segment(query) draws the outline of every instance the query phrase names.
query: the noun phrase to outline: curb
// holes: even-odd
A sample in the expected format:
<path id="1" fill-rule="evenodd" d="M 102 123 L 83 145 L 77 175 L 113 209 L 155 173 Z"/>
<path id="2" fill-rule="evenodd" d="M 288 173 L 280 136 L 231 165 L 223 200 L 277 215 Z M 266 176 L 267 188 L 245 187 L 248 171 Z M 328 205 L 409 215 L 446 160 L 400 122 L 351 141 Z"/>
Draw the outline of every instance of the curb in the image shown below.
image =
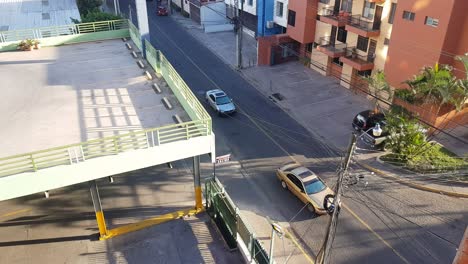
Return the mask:
<path id="1" fill-rule="evenodd" d="M 356 163 L 365 168 L 369 170 L 386 178 L 392 179 L 393 180 L 404 185 L 417 189 L 430 192 L 446 195 L 451 197 L 464 198 L 468 198 L 468 194 L 453 192 L 437 189 L 420 185 L 408 180 L 404 180 L 404 179 L 392 176 L 386 173 L 371 166 L 366 164 L 359 161 L 356 161 Z"/>

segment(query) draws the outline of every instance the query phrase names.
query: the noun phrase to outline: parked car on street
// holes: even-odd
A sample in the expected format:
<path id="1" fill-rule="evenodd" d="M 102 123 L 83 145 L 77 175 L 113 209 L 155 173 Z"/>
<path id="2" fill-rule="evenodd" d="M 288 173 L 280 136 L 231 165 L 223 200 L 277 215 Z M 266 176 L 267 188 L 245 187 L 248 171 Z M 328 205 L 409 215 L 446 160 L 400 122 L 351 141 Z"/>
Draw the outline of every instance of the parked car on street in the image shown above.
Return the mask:
<path id="1" fill-rule="evenodd" d="M 236 112 L 236 108 L 231 98 L 227 96 L 227 94 L 223 91 L 219 89 L 213 89 L 215 90 L 210 90 L 206 92 L 205 97 L 206 100 L 209 104 L 218 114 L 219 115 L 225 115 L 232 114 Z"/>
<path id="2" fill-rule="evenodd" d="M 367 110 L 359 113 L 354 117 L 352 124 L 353 128 L 357 131 L 365 131 L 371 128 L 375 127 L 376 124 L 380 122 L 385 120 L 385 116 L 382 112 L 375 113 L 371 110 Z"/>
<path id="3" fill-rule="evenodd" d="M 353 128 L 357 131 L 362 131 L 361 138 L 364 142 L 374 148 L 385 150 L 385 141 L 388 135 L 385 130 L 386 123 L 384 114 L 380 112 L 376 113 L 371 110 L 367 110 L 357 114 L 354 118 L 352 124 Z"/>
<path id="4" fill-rule="evenodd" d="M 168 16 L 168 11 L 166 7 L 162 6 L 158 6 L 157 9 L 157 15 L 160 16 Z"/>
<path id="5" fill-rule="evenodd" d="M 278 168 L 276 172 L 278 178 L 281 182 L 282 188 L 289 190 L 304 203 L 305 203 L 310 211 L 319 214 L 324 214 L 329 213 L 333 203 L 335 194 L 316 174 L 307 168 L 297 163 L 290 163 Z"/>

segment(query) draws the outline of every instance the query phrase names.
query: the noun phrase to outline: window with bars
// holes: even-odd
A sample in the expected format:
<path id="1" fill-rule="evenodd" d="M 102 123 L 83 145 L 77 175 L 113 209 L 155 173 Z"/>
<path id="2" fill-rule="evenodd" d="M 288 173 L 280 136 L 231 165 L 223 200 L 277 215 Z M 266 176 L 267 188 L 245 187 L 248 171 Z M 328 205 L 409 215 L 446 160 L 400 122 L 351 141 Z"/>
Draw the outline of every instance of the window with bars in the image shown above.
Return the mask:
<path id="1" fill-rule="evenodd" d="M 390 14 L 389 15 L 388 22 L 389 24 L 393 24 L 394 19 L 395 15 L 396 9 L 397 4 L 396 3 L 392 3 L 391 6 Z"/>
<path id="2" fill-rule="evenodd" d="M 306 52 L 307 52 L 311 53 L 313 49 L 314 45 L 314 43 L 310 43 L 306 44 Z"/>
<path id="3" fill-rule="evenodd" d="M 351 0 L 344 0 L 342 1 L 341 10 L 345 12 L 351 13 L 352 9 L 352 7 L 353 1 Z"/>
<path id="4" fill-rule="evenodd" d="M 365 37 L 359 36 L 358 37 L 356 48 L 359 50 L 364 51 L 362 52 L 367 52 L 367 51 L 369 40 L 370 39 Z"/>
<path id="5" fill-rule="evenodd" d="M 295 26 L 295 22 L 296 12 L 291 10 L 288 10 L 288 25 L 295 27 L 293 26 Z"/>
<path id="6" fill-rule="evenodd" d="M 415 17 L 415 13 L 407 11 L 403 11 L 403 19 L 411 21 L 414 21 Z"/>
<path id="7" fill-rule="evenodd" d="M 371 3 L 371 2 L 366 1 L 365 0 L 364 5 L 362 16 L 368 19 L 373 19 L 375 12 L 375 3 Z"/>
<path id="8" fill-rule="evenodd" d="M 278 0 L 276 8 L 276 16 L 281 17 L 283 17 L 283 12 L 284 4 L 283 2 L 279 2 Z"/>
<path id="9" fill-rule="evenodd" d="M 431 17 L 426 16 L 425 23 L 425 24 L 433 27 L 437 27 L 439 23 L 439 20 Z"/>

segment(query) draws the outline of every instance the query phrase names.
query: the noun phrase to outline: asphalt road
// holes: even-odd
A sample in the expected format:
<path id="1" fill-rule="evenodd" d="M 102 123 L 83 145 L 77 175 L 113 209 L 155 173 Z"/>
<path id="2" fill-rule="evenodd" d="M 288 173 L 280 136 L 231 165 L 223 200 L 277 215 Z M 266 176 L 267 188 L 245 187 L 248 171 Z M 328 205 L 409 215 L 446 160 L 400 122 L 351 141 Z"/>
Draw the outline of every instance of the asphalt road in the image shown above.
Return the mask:
<path id="1" fill-rule="evenodd" d="M 326 143 L 316 138 L 272 102 L 263 96 L 234 70 L 224 63 L 209 50 L 188 34 L 182 27 L 169 17 L 158 17 L 154 15 L 155 3 L 150 2 L 148 7 L 151 43 L 163 52 L 201 101 L 206 90 L 217 88 L 221 88 L 233 98 L 240 109 L 239 113 L 231 118 L 219 118 L 211 110 L 218 154 L 232 153 L 234 159 L 240 162 L 242 168 L 246 173 L 243 179 L 234 179 L 226 174 L 218 174 L 237 204 L 255 211 L 260 215 L 268 215 L 288 223 L 302 207 L 296 199 L 281 189 L 272 170 L 282 161 L 287 161 L 289 155 L 302 158 L 331 185 L 340 157 L 326 147 Z M 450 263 L 454 256 L 468 219 L 467 201 L 419 191 L 375 177 L 354 166 L 352 172 L 366 175 L 367 185 L 359 184 L 346 189 L 345 208 L 342 212 L 335 241 L 332 259 L 334 263 Z M 296 216 L 290 223 L 293 230 L 304 242 L 310 254 L 314 255 L 326 228 L 327 217 L 318 217 L 302 212 L 300 216 Z"/>

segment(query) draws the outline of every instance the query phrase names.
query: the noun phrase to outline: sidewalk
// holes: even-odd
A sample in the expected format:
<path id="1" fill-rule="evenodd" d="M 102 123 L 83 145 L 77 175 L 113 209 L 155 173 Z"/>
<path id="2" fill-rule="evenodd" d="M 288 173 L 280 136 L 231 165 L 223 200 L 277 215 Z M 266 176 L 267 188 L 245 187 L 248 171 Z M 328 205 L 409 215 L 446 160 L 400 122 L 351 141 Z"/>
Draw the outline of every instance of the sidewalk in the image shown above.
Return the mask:
<path id="1" fill-rule="evenodd" d="M 312 133 L 325 141 L 333 148 L 340 151 L 344 150 L 348 144 L 349 136 L 352 131 L 350 123 L 357 112 L 372 108 L 371 102 L 365 98 L 339 85 L 338 81 L 331 77 L 326 77 L 311 69 L 305 67 L 297 62 L 293 62 L 267 67 L 252 66 L 249 62 L 256 61 L 256 42 L 254 38 L 244 33 L 243 44 L 243 62 L 244 68 L 241 72 L 242 76 L 252 84 L 260 92 L 273 101 Z M 360 156 L 361 164 L 374 167 L 379 174 L 395 180 L 403 179 L 409 186 L 423 190 L 444 193 L 448 195 L 459 194 L 468 198 L 468 184 L 449 181 L 423 176 L 380 163 L 376 161 L 378 153 Z M 200 26 L 191 20 L 176 13 L 172 17 L 184 26 L 190 34 L 211 50 L 227 64 L 234 68 L 236 63 L 235 56 L 235 36 L 232 32 L 210 33 L 204 33 Z M 449 146 L 448 140 L 444 138 L 443 143 Z M 277 98 L 278 93 L 282 99 Z"/>

